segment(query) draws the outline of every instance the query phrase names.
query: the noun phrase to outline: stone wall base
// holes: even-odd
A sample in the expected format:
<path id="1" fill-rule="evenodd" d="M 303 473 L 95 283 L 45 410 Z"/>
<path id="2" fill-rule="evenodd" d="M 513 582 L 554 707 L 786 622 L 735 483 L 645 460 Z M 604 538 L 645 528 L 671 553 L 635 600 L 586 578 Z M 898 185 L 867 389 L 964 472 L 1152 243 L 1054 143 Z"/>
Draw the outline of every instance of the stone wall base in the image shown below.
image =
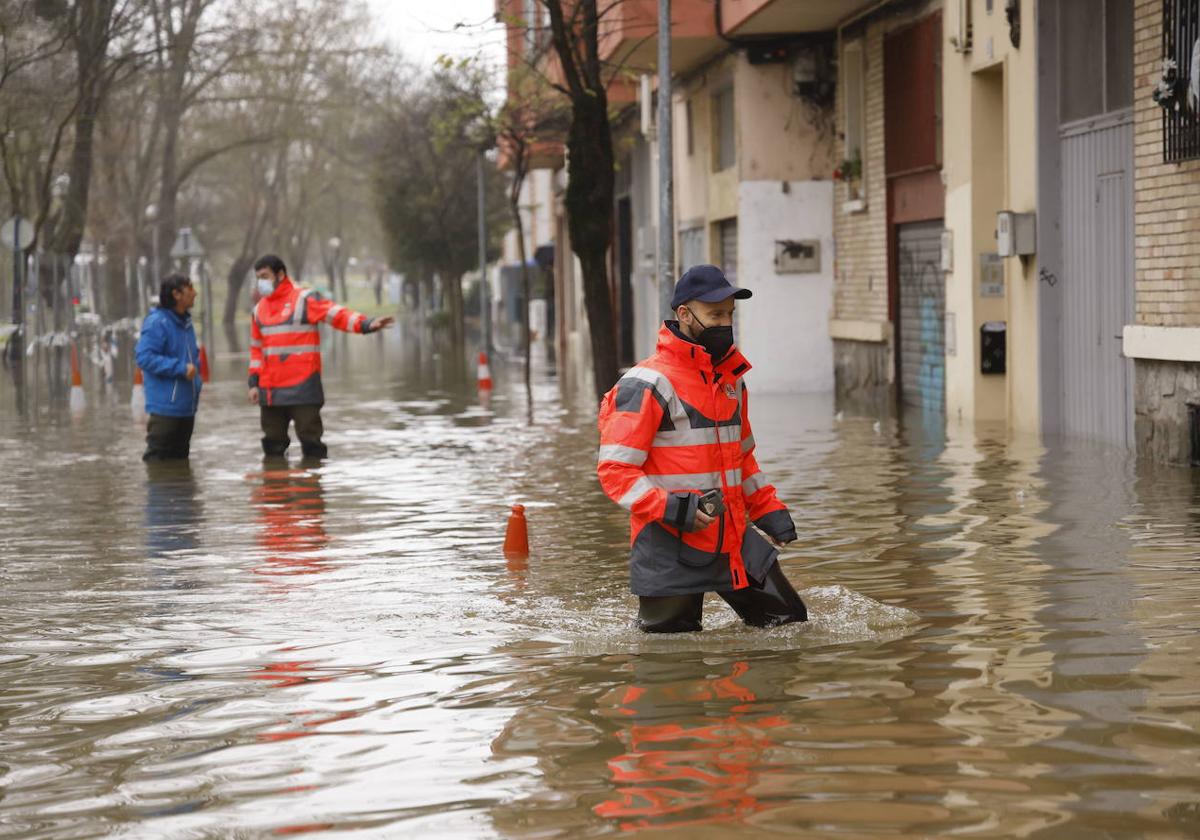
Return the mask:
<path id="1" fill-rule="evenodd" d="M 890 378 L 888 374 L 888 349 L 886 343 L 833 339 L 835 390 L 838 397 L 867 397 L 873 399 L 881 393 L 890 393 Z"/>
<path id="2" fill-rule="evenodd" d="M 1200 363 L 1137 359 L 1135 363 L 1135 436 L 1138 456 L 1159 462 L 1188 465 L 1192 459 L 1189 405 L 1200 405 Z"/>

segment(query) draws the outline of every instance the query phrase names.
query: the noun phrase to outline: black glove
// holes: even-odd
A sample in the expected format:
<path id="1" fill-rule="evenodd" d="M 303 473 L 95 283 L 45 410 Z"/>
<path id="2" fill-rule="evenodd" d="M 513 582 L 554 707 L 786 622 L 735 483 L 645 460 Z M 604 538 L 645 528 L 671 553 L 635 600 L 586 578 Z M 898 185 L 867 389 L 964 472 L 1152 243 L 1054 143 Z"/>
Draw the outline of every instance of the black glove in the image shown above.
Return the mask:
<path id="1" fill-rule="evenodd" d="M 699 495 L 691 492 L 678 492 L 669 494 L 667 501 L 665 514 L 662 521 L 666 524 L 684 531 L 697 531 L 696 514 L 698 509 Z"/>
<path id="2" fill-rule="evenodd" d="M 789 512 L 785 509 L 781 509 L 769 513 L 755 520 L 754 524 L 778 543 L 787 543 L 797 539 L 797 534 L 795 526 Z"/>

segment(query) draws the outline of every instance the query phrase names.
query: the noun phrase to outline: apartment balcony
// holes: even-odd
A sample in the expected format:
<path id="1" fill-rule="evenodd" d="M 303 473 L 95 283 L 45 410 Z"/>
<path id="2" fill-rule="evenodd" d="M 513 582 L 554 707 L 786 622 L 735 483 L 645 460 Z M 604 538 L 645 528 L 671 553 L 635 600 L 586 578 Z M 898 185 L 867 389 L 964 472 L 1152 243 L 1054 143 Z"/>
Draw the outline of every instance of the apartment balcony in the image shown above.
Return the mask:
<path id="1" fill-rule="evenodd" d="M 625 0 L 605 7 L 600 29 L 599 54 L 604 63 L 634 72 L 651 72 L 657 67 L 658 33 L 658 0 Z M 726 45 L 718 35 L 715 9 L 712 0 L 672 0 L 672 72 L 677 73 L 686 72 L 698 66 L 722 50 Z"/>
<path id="2" fill-rule="evenodd" d="M 742 38 L 763 37 L 825 31 L 835 28 L 839 23 L 878 4 L 878 0 L 718 0 L 722 35 L 729 37 Z"/>

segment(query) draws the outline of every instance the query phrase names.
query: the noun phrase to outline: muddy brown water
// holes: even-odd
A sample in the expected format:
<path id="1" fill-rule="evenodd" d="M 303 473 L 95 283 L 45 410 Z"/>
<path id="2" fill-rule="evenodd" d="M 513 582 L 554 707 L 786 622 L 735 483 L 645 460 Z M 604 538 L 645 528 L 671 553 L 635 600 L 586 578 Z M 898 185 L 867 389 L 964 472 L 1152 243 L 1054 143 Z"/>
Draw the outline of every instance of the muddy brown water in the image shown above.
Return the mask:
<path id="1" fill-rule="evenodd" d="M 399 332 L 382 339 L 328 342 L 327 463 L 264 464 L 257 451 L 256 412 L 244 403 L 241 359 L 218 352 L 187 467 L 147 469 L 124 385 L 107 394 L 92 386 L 83 415 L 35 403 L 18 414 L 8 378 L 0 386 L 0 832 L 5 837 L 252 837 L 305 832 L 344 837 L 581 838 L 641 833 L 659 837 L 1183 837 L 1200 835 L 1200 607 L 1200 486 L 1190 470 L 1137 464 L 1125 452 L 1079 442 L 1042 442 L 974 426 L 836 413 L 830 396 L 754 394 L 753 417 L 760 461 L 792 509 L 801 534 L 782 559 L 814 615 L 809 625 L 750 631 L 711 596 L 703 633 L 661 638 L 636 633 L 626 574 L 627 520 L 594 481 L 596 433 L 586 399 L 564 396 L 557 379 L 538 365 L 531 424 L 518 369 L 496 363 L 497 390 L 489 407 Z M 509 504 L 526 504 L 533 552 L 528 562 L 505 562 L 500 551 Z"/>

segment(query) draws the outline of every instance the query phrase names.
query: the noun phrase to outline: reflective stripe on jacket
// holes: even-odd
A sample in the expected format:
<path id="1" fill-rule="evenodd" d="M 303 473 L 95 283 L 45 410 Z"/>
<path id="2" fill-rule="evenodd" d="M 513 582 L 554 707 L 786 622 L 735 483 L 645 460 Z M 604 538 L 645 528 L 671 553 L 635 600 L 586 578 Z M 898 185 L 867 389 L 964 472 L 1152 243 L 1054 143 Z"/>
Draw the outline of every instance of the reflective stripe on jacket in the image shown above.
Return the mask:
<path id="1" fill-rule="evenodd" d="M 370 332 L 371 318 L 323 298 L 318 292 L 298 287 L 286 275 L 270 295 L 260 300 L 254 308 L 251 328 L 249 386 L 260 388 L 260 403 L 267 405 L 323 405 L 324 397 L 320 374 L 321 364 L 319 324 L 323 321 L 342 331 L 358 333 Z"/>
<path id="2" fill-rule="evenodd" d="M 601 403 L 599 418 L 600 442 L 597 471 L 604 493 L 631 512 L 631 583 L 634 594 L 656 596 L 745 588 L 748 575 L 760 581 L 778 555 L 774 548 L 747 524 L 747 516 L 775 539 L 794 539 L 794 524 L 754 457 L 754 440 L 748 417 L 748 395 L 742 377 L 751 366 L 735 347 L 715 368 L 704 348 L 681 337 L 666 325 L 660 330 L 655 354 L 626 372 Z M 704 529 L 693 531 L 698 495 L 712 489 L 720 490 L 726 512 Z"/>

